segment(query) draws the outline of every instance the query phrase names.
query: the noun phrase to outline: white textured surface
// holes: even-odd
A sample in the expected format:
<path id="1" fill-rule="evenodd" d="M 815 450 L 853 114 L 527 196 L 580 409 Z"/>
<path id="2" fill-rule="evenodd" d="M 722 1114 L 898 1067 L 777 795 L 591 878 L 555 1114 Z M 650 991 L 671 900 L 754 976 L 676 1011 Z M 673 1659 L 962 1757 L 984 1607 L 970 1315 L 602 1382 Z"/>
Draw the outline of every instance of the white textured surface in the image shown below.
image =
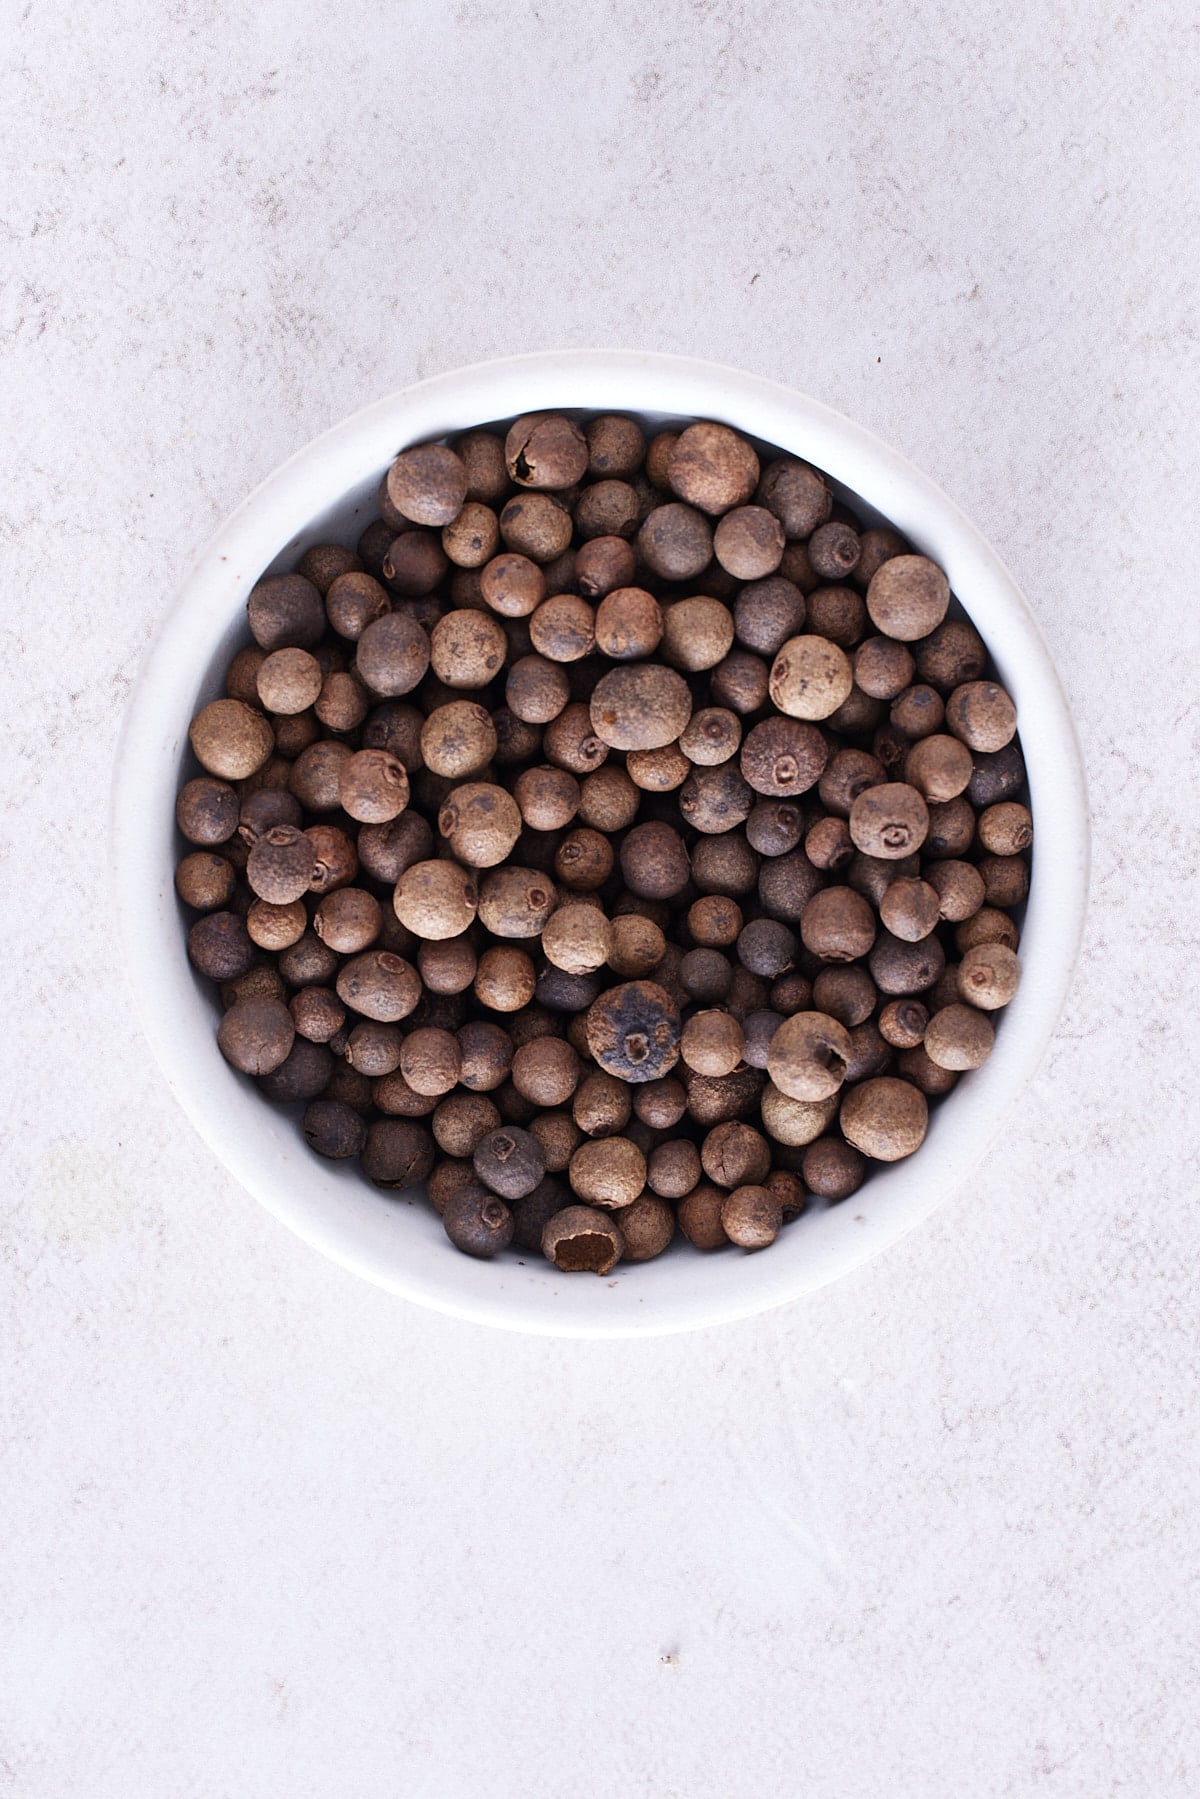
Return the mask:
<path id="1" fill-rule="evenodd" d="M 960 5 L 521 4 L 63 7 L 26 8 L 0 98 L 5 174 L 3 601 L 0 846 L 9 1019 L 4 1045 L 0 1792 L 30 1799 L 584 1795 L 652 1798 L 1195 1795 L 1198 1574 L 1195 987 L 1200 638 L 1188 546 L 1195 542 L 1195 18 L 1178 0 L 1121 13 L 1103 5 Z M 106 772 L 131 671 L 181 568 L 243 493 L 297 444 L 375 394 L 460 361 L 554 342 L 682 349 L 779 376 L 864 419 L 940 480 L 1005 554 L 1040 616 L 1076 708 L 1096 801 L 1095 880 L 1084 960 L 1067 1016 L 1022 1121 L 960 1201 L 864 1273 L 762 1323 L 645 1344 L 546 1344 L 454 1325 L 401 1305 L 314 1257 L 236 1190 L 192 1135 L 144 1057 L 105 928 Z"/>

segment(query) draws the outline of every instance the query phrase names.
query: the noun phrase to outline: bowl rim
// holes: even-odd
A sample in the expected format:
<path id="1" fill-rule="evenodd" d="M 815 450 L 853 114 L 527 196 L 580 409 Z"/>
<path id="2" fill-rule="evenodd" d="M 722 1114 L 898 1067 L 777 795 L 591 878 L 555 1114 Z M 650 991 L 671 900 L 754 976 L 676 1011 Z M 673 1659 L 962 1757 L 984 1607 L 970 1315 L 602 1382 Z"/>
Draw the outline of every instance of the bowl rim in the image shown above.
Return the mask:
<path id="1" fill-rule="evenodd" d="M 960 1186 L 994 1140 L 1044 1056 L 1072 979 L 1086 911 L 1090 834 L 1082 759 L 1066 700 L 1042 636 L 1012 576 L 978 530 L 934 482 L 868 429 L 816 400 L 766 378 L 690 357 L 621 350 L 551 350 L 486 361 L 431 377 L 365 406 L 297 451 L 246 497 L 196 560 L 148 647 L 133 684 L 113 765 L 109 873 L 127 969 L 140 1022 L 167 1083 L 210 1148 L 253 1196 L 300 1237 L 339 1264 L 408 1300 L 471 1322 L 548 1336 L 601 1338 L 668 1334 L 738 1320 L 789 1302 L 859 1267 L 913 1229 Z M 209 1015 L 190 1002 L 166 843 L 187 726 L 200 678 L 254 581 L 316 520 L 385 466 L 404 445 L 521 412 L 560 409 L 719 419 L 822 468 L 943 565 L 1016 700 L 1038 834 L 1054 851 L 1037 857 L 1022 940 L 1025 975 L 989 1061 L 938 1111 L 919 1156 L 875 1173 L 860 1197 L 792 1226 L 767 1256 L 671 1256 L 598 1283 L 560 1276 L 549 1267 L 478 1263 L 453 1251 L 437 1228 L 436 1253 L 392 1258 L 406 1228 L 390 1215 L 377 1230 L 352 1200 L 305 1201 L 303 1168 L 275 1128 L 255 1128 L 245 1107 L 278 1117 L 218 1055 Z M 305 1165 L 316 1161 L 285 1118 Z"/>

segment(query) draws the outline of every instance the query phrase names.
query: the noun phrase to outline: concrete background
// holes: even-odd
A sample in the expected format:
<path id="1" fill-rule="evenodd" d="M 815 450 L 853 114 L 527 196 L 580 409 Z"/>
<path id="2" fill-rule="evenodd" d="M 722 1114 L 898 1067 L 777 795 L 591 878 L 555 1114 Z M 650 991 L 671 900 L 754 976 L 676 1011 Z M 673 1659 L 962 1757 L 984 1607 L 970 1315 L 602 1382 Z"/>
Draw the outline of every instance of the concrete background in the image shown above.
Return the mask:
<path id="1" fill-rule="evenodd" d="M 0 1792 L 15 1799 L 636 1796 L 677 1799 L 1189 1795 L 1200 1790 L 1196 1400 L 1198 634 L 1195 571 L 1197 21 L 1190 6 L 869 0 L 403 4 L 116 0 L 89 10 L 47 0 L 13 17 L 0 107 L 5 150 L 2 419 L 9 466 L 0 505 L 0 891 L 9 1028 L 3 1033 Z M 1095 804 L 1095 875 L 1084 959 L 1055 1044 L 1016 1127 L 939 1219 L 853 1279 L 761 1322 L 660 1343 L 555 1345 L 459 1326 L 395 1302 L 318 1259 L 269 1220 L 202 1149 L 147 1060 L 114 952 L 104 879 L 108 764 L 138 657 L 183 569 L 228 510 L 292 448 L 377 394 L 460 362 L 533 347 L 593 344 L 689 351 L 782 378 L 863 419 L 941 481 L 1001 549 L 1039 615 L 1077 713 Z"/>

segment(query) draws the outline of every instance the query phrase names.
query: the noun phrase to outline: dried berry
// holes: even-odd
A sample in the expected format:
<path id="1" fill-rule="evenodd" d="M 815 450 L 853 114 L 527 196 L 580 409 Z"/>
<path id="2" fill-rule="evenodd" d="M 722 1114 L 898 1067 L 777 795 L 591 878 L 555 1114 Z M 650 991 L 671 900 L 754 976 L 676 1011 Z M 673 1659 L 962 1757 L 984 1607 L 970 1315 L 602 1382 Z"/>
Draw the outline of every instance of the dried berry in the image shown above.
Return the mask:
<path id="1" fill-rule="evenodd" d="M 591 1053 L 604 1071 L 626 1081 L 637 1083 L 654 1080 L 667 1073 L 679 1059 L 682 1025 L 678 1009 L 665 989 L 653 981 L 641 980 L 618 985 L 600 997 L 587 1013 L 587 1041 Z"/>

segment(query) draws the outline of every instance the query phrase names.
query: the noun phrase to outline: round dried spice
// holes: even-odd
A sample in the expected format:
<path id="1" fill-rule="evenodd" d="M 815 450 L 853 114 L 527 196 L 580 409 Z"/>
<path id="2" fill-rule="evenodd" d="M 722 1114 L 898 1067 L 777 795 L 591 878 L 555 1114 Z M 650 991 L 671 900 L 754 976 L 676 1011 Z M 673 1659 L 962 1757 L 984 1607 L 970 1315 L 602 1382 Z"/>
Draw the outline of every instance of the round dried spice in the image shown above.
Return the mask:
<path id="1" fill-rule="evenodd" d="M 556 663 L 572 663 L 591 653 L 596 646 L 596 615 L 587 600 L 573 594 L 557 594 L 546 598 L 529 617 L 530 642 L 539 654 Z"/>
<path id="2" fill-rule="evenodd" d="M 661 652 L 664 659 L 687 673 L 698 673 L 718 665 L 730 652 L 734 639 L 734 622 L 728 608 L 718 599 L 702 595 L 678 601 L 664 613 Z"/>
<path id="3" fill-rule="evenodd" d="M 641 980 L 621 984 L 601 996 L 587 1012 L 586 1028 L 588 1049 L 601 1068 L 618 1078 L 635 1084 L 655 1080 L 669 1071 L 679 1059 L 682 1024 L 678 1008 L 668 992 L 656 982 Z"/>
<path id="4" fill-rule="evenodd" d="M 388 499 L 402 517 L 422 526 L 446 526 L 458 516 L 466 498 L 469 482 L 467 467 L 459 456 L 445 445 L 433 443 L 414 447 L 401 453 L 388 471 L 386 486 Z"/>
<path id="5" fill-rule="evenodd" d="M 832 505 L 832 495 L 818 471 L 798 459 L 784 457 L 768 464 L 762 473 L 756 496 L 758 502 L 778 518 L 788 539 L 806 538 L 829 518 Z"/>
<path id="6" fill-rule="evenodd" d="M 1011 742 L 1016 730 L 1016 709 L 1009 695 L 999 684 L 991 681 L 976 681 L 960 686 L 953 691 L 946 703 L 946 727 L 973 751 L 990 753 L 1002 750 Z"/>
<path id="7" fill-rule="evenodd" d="M 544 1257 L 562 1271 L 570 1273 L 591 1272 L 601 1275 L 608 1275 L 620 1259 L 624 1247 L 622 1233 L 616 1221 L 602 1210 L 584 1205 L 574 1205 L 563 1208 L 549 1219 L 543 1229 L 541 1243 Z"/>
<path id="8" fill-rule="evenodd" d="M 573 1191 L 586 1203 L 612 1211 L 634 1202 L 645 1189 L 647 1168 L 645 1157 L 635 1144 L 623 1137 L 602 1137 L 585 1142 L 572 1155 L 568 1170 L 568 1178 Z"/>
<path id="9" fill-rule="evenodd" d="M 258 897 L 275 905 L 287 905 L 301 898 L 310 888 L 315 859 L 311 842 L 306 834 L 293 826 L 274 826 L 256 840 L 249 853 L 246 874 L 250 886 Z"/>
<path id="10" fill-rule="evenodd" d="M 458 689 L 485 687 L 501 670 L 507 654 L 507 639 L 499 620 L 482 611 L 457 608 L 447 613 L 434 624 L 430 637 L 430 661 L 434 673 L 445 685 Z"/>
<path id="11" fill-rule="evenodd" d="M 619 750 L 655 750 L 675 742 L 687 724 L 692 712 L 692 695 L 682 676 L 671 669 L 648 663 L 635 663 L 613 669 L 602 677 L 593 691 L 589 710 L 592 731 L 601 742 Z"/>
<path id="12" fill-rule="evenodd" d="M 438 940 L 457 936 L 473 922 L 478 906 L 478 888 L 473 875 L 454 861 L 435 859 L 416 863 L 406 870 L 397 883 L 393 903 L 397 918 L 419 937 Z"/>
<path id="13" fill-rule="evenodd" d="M 764 507 L 750 505 L 734 508 L 722 517 L 714 532 L 714 552 L 720 565 L 739 581 L 752 581 L 764 578 L 776 571 L 782 558 L 785 542 L 784 529 L 778 518 Z"/>
<path id="14" fill-rule="evenodd" d="M 747 502 L 754 493 L 760 474 L 759 459 L 750 444 L 727 426 L 709 422 L 698 422 L 682 431 L 671 448 L 667 466 L 667 476 L 671 490 L 682 500 L 709 514 L 718 515 Z"/>
<path id="15" fill-rule="evenodd" d="M 275 651 L 264 657 L 257 671 L 256 689 L 258 700 L 270 712 L 287 715 L 298 714 L 312 706 L 320 694 L 323 680 L 321 667 L 315 656 L 303 649 L 286 648 Z"/>
<path id="16" fill-rule="evenodd" d="M 839 646 L 820 636 L 802 635 L 788 640 L 776 655 L 769 676 L 770 697 L 781 712 L 798 719 L 817 720 L 829 717 L 848 697 L 854 684 L 850 661 Z"/>
<path id="17" fill-rule="evenodd" d="M 844 1082 L 851 1049 L 849 1034 L 844 1026 L 834 1018 L 818 1012 L 798 1012 L 781 1023 L 772 1040 L 767 1059 L 767 1070 L 776 1087 L 790 1098 L 811 1102 L 826 1099 L 837 1092 Z"/>
<path id="18" fill-rule="evenodd" d="M 367 824 L 385 824 L 400 815 L 408 805 L 409 795 L 408 776 L 401 762 L 385 750 L 363 749 L 352 754 L 339 770 L 339 798 L 342 808 L 354 819 Z"/>
<path id="19" fill-rule="evenodd" d="M 764 1185 L 745 1185 L 736 1189 L 725 1198 L 721 1207 L 721 1225 L 730 1242 L 748 1251 L 765 1248 L 775 1241 L 783 1222 L 782 1208 L 776 1194 Z"/>
<path id="20" fill-rule="evenodd" d="M 636 541 L 637 558 L 653 573 L 669 581 L 688 581 L 701 574 L 712 559 L 713 541 L 711 528 L 701 512 L 682 504 L 670 503 L 654 509 L 641 524 Z"/>
<path id="21" fill-rule="evenodd" d="M 994 1042 L 994 1030 L 986 1015 L 973 1005 L 953 1004 L 934 1013 L 924 1033 L 923 1040 L 925 1051 L 930 1060 L 941 1068 L 958 1071 L 972 1070 L 981 1066 L 990 1053 Z"/>
<path id="22" fill-rule="evenodd" d="M 927 637 L 943 623 L 949 604 L 950 590 L 946 576 L 938 566 L 922 555 L 896 555 L 883 562 L 871 578 L 866 597 L 867 609 L 876 628 L 890 638 L 910 643 Z"/>
<path id="23" fill-rule="evenodd" d="M 874 913 L 866 898 L 848 886 L 833 886 L 816 891 L 804 906 L 800 921 L 801 938 L 806 948 L 824 962 L 853 962 L 869 953 L 875 941 L 877 927 Z"/>
<path id="24" fill-rule="evenodd" d="M 971 1005 L 986 1010 L 995 1010 L 1006 1006 L 1015 995 L 1020 981 L 1020 964 L 1014 951 L 1002 942 L 976 944 L 964 952 L 958 969 L 957 986 L 962 999 Z"/>
<path id="25" fill-rule="evenodd" d="M 510 478 L 522 487 L 557 490 L 569 488 L 582 479 L 588 469 L 589 451 L 583 431 L 571 420 L 560 414 L 541 413 L 521 416 L 510 428 L 505 439 L 505 459 Z"/>
<path id="26" fill-rule="evenodd" d="M 651 594 L 638 587 L 624 587 L 612 591 L 602 599 L 595 613 L 595 647 L 602 654 L 614 660 L 631 660 L 651 656 L 657 648 L 663 635 L 663 616 L 658 603 Z"/>
<path id="27" fill-rule="evenodd" d="M 849 824 L 850 834 L 857 849 L 870 856 L 891 860 L 907 856 L 920 849 L 929 832 L 929 814 L 924 798 L 916 789 L 904 783 L 889 782 L 868 787 L 855 798 L 850 811 Z"/>
<path id="28" fill-rule="evenodd" d="M 256 1076 L 266 1075 L 280 1067 L 291 1051 L 295 1038 L 294 1022 L 287 1007 L 278 999 L 248 999 L 234 1004 L 225 1014 L 218 1028 L 217 1039 L 222 1056 L 241 1072 Z"/>
<path id="29" fill-rule="evenodd" d="M 538 564 L 525 555 L 514 552 L 506 552 L 492 559 L 482 570 L 480 576 L 480 592 L 486 604 L 495 612 L 509 619 L 527 617 L 541 604 L 546 592 L 545 576 Z"/>
<path id="30" fill-rule="evenodd" d="M 240 700 L 224 699 L 211 702 L 192 721 L 188 733 L 193 753 L 207 773 L 228 781 L 242 780 L 256 773 L 268 760 L 274 747 L 274 735 L 267 718 Z"/>
<path id="31" fill-rule="evenodd" d="M 524 1128 L 513 1125 L 504 1125 L 482 1138 L 473 1152 L 472 1163 L 477 1178 L 492 1192 L 507 1200 L 519 1199 L 532 1192 L 545 1176 L 544 1159 L 536 1141 Z"/>
<path id="32" fill-rule="evenodd" d="M 313 583 L 300 574 L 265 576 L 251 591 L 247 604 L 249 626 L 256 643 L 268 652 L 287 647 L 311 648 L 320 641 L 325 629 L 325 615 L 320 593 Z"/>
<path id="33" fill-rule="evenodd" d="M 460 780 L 484 769 L 492 759 L 498 746 L 497 732 L 488 711 L 475 701 L 457 700 L 436 707 L 423 722 L 420 732 L 420 751 L 423 762 L 432 772 L 450 779 Z"/>
<path id="34" fill-rule="evenodd" d="M 889 1076 L 865 1081 L 849 1089 L 841 1104 L 840 1123 L 847 1141 L 865 1155 L 879 1161 L 893 1162 L 914 1154 L 925 1138 L 928 1121 L 928 1107 L 924 1095 L 907 1081 Z"/>
<path id="35" fill-rule="evenodd" d="M 490 1260 L 512 1243 L 514 1232 L 513 1213 L 504 1201 L 476 1182 L 461 1187 L 447 1199 L 442 1217 L 443 1226 L 447 1236 L 457 1249 L 478 1259 Z"/>
<path id="36" fill-rule="evenodd" d="M 438 829 L 455 858 L 473 868 L 491 868 L 504 861 L 519 838 L 522 822 L 519 807 L 511 795 L 501 787 L 490 783 L 474 782 L 455 787 L 438 814 Z"/>
<path id="37" fill-rule="evenodd" d="M 355 661 L 357 673 L 368 688 L 382 697 L 394 697 L 410 692 L 424 677 L 430 661 L 430 639 L 422 627 L 403 613 L 397 612 L 378 618 L 365 628 L 358 640 Z"/>
<path id="38" fill-rule="evenodd" d="M 740 764 L 743 777 L 756 792 L 778 798 L 788 798 L 808 791 L 818 782 L 829 759 L 829 745 L 816 726 L 798 719 L 776 717 L 755 725 L 748 734 L 741 749 Z"/>

